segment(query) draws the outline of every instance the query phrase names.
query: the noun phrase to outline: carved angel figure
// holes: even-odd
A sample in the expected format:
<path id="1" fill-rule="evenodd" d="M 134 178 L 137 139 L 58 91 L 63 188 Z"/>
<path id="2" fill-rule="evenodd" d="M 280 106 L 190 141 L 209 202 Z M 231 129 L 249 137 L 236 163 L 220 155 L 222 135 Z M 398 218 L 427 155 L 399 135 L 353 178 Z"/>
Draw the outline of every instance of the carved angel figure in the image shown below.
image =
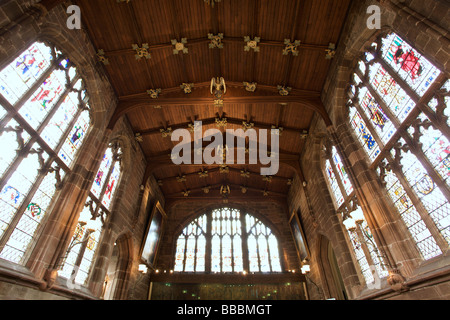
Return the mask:
<path id="1" fill-rule="evenodd" d="M 210 91 L 217 99 L 221 99 L 222 95 L 226 93 L 226 86 L 224 78 L 223 77 L 217 78 L 212 78 L 211 81 Z"/>

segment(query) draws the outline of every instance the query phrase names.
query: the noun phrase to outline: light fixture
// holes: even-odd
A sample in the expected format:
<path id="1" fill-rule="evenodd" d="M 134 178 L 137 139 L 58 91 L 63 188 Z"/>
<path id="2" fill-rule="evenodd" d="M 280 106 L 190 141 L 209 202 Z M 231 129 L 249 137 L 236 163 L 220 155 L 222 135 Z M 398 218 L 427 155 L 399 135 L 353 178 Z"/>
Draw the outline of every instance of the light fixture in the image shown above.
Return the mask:
<path id="1" fill-rule="evenodd" d="M 148 267 L 144 264 L 139 264 L 138 271 L 144 274 L 146 274 L 148 271 Z"/>
<path id="2" fill-rule="evenodd" d="M 306 263 L 302 265 L 301 270 L 302 274 L 308 274 L 310 271 L 310 265 L 307 263 Z"/>

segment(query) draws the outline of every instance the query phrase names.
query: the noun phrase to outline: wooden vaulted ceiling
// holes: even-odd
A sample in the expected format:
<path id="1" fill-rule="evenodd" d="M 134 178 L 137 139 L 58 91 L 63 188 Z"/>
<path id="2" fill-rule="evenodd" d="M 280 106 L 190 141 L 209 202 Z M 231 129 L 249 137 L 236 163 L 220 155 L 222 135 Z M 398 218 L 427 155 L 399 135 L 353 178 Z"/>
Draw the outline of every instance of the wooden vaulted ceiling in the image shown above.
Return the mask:
<path id="1" fill-rule="evenodd" d="M 297 163 L 314 115 L 318 113 L 327 125 L 331 124 L 319 98 L 332 60 L 326 57 L 330 43 L 338 46 L 342 28 L 352 0 L 222 0 L 213 4 L 203 0 L 78 0 L 84 24 L 95 47 L 107 62 L 104 67 L 120 101 L 111 120 L 110 129 L 122 117 L 127 117 L 136 135 L 148 162 L 147 176 L 152 173 L 159 182 L 166 199 L 195 199 L 220 197 L 219 186 L 228 185 L 231 191 L 229 198 L 243 196 L 241 187 L 246 187 L 245 199 L 260 199 L 265 196 L 283 198 L 288 194 L 290 180 L 297 173 L 302 175 Z M 164 137 L 160 130 L 186 128 L 195 120 L 203 120 L 203 131 L 217 127 L 216 118 L 227 119 L 227 125 L 220 130 L 242 128 L 244 122 L 253 123 L 255 129 L 269 129 L 273 126 L 283 128 L 280 138 L 280 170 L 269 182 L 261 176 L 258 165 L 229 165 L 229 173 L 221 173 L 219 165 L 173 165 L 169 155 L 176 142 L 171 141 L 170 136 Z M 224 77 L 228 91 L 223 97 L 223 106 L 214 105 L 215 98 L 210 92 L 211 78 Z M 223 48 L 210 48 L 209 34 L 223 34 Z M 140 46 L 147 43 L 150 56 L 137 59 L 133 44 Z M 298 44 L 296 54 L 283 54 L 285 39 Z M 184 37 L 187 52 L 175 54 L 172 39 L 180 43 Z M 245 50 L 247 35 L 252 40 L 259 36 L 258 51 L 251 48 Z M 179 87 L 184 83 L 194 83 L 192 92 L 187 94 Z M 256 90 L 252 92 L 245 89 L 243 82 L 257 83 Z M 158 97 L 153 99 L 147 92 L 151 89 L 160 89 Z M 279 86 L 290 89 L 289 95 L 280 95 Z M 199 176 L 200 171 L 208 171 L 208 177 Z M 203 188 L 212 187 L 207 195 Z M 250 176 L 243 175 L 242 171 L 250 172 Z"/>

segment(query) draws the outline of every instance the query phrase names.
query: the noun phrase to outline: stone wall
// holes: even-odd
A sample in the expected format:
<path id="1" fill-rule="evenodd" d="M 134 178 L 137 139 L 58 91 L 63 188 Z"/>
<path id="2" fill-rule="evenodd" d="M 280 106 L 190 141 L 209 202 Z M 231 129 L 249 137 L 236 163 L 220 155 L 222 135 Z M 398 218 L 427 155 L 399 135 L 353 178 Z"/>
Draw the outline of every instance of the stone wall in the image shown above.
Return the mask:
<path id="1" fill-rule="evenodd" d="M 139 290 L 135 283 L 140 275 L 138 271 L 140 249 L 148 212 L 147 205 L 152 205 L 157 199 L 163 202 L 159 187 L 153 179 L 142 181 L 146 167 L 146 161 L 126 118 L 121 119 L 112 130 L 106 130 L 109 120 L 116 107 L 117 99 L 102 67 L 96 58 L 96 51 L 84 30 L 69 30 L 66 26 L 67 15 L 65 11 L 70 2 L 62 4 L 47 13 L 40 8 L 30 6 L 36 1 L 6 1 L 0 5 L 0 66 L 7 64 L 17 54 L 38 39 L 50 41 L 70 58 L 85 81 L 90 100 L 91 114 L 91 128 L 79 152 L 71 174 L 67 176 L 63 187 L 54 203 L 47 222 L 27 264 L 23 266 L 17 266 L 5 261 L 0 261 L 0 297 L 7 299 L 52 299 L 69 298 L 94 299 L 100 297 L 107 268 L 115 245 L 119 246 L 121 261 L 121 277 L 114 298 L 125 299 L 129 295 L 142 296 L 146 298 L 147 294 L 137 293 L 131 289 Z M 64 253 L 73 234 L 80 212 L 83 207 L 104 153 L 110 141 L 119 141 L 123 150 L 122 175 L 116 194 L 111 215 L 106 221 L 93 268 L 90 274 L 89 287 L 73 291 L 67 289 L 64 279 L 53 280 L 60 258 Z M 144 282 L 143 292 L 148 291 L 148 282 Z"/>
<path id="2" fill-rule="evenodd" d="M 320 289 L 308 282 L 312 299 L 332 298 L 332 288 L 323 271 L 320 263 L 322 255 L 319 245 L 324 236 L 331 244 L 336 255 L 347 293 L 351 299 L 448 299 L 449 290 L 449 272 L 446 253 L 434 260 L 426 262 L 422 261 L 404 224 L 395 213 L 394 209 L 374 170 L 369 167 L 365 154 L 349 126 L 348 112 L 346 105 L 348 99 L 346 93 L 351 76 L 359 56 L 380 32 L 393 30 L 414 46 L 444 72 L 449 72 L 450 50 L 449 34 L 450 20 L 450 8 L 445 1 L 397 1 L 393 0 L 371 1 L 354 1 L 346 24 L 322 94 L 322 100 L 335 126 L 327 128 L 318 116 L 316 118 L 301 159 L 301 164 L 308 187 L 302 188 L 297 182 L 291 190 L 288 201 L 290 210 L 300 209 L 306 225 L 306 235 L 311 246 L 311 270 L 309 277 Z M 355 268 L 356 263 L 350 252 L 348 240 L 332 202 L 324 175 L 322 145 L 326 139 L 330 140 L 339 150 L 356 191 L 359 202 L 365 213 L 372 231 L 377 236 L 379 248 L 386 252 L 386 259 L 401 273 L 405 285 L 409 290 L 405 292 L 395 290 L 384 281 L 380 290 L 368 290 Z M 382 30 L 369 30 L 366 25 L 367 16 L 366 9 L 371 5 L 377 5 L 381 7 Z"/>

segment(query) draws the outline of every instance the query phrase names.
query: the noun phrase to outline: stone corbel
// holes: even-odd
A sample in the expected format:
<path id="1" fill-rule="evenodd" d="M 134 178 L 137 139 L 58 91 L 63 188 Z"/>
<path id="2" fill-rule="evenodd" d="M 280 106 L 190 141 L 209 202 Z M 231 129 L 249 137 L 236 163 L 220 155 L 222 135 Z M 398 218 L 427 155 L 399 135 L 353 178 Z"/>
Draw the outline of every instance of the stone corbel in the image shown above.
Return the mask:
<path id="1" fill-rule="evenodd" d="M 389 275 L 387 278 L 387 282 L 395 292 L 404 292 L 409 290 L 409 288 L 406 284 L 404 278 L 397 269 L 392 269 L 394 270 L 389 270 Z"/>

